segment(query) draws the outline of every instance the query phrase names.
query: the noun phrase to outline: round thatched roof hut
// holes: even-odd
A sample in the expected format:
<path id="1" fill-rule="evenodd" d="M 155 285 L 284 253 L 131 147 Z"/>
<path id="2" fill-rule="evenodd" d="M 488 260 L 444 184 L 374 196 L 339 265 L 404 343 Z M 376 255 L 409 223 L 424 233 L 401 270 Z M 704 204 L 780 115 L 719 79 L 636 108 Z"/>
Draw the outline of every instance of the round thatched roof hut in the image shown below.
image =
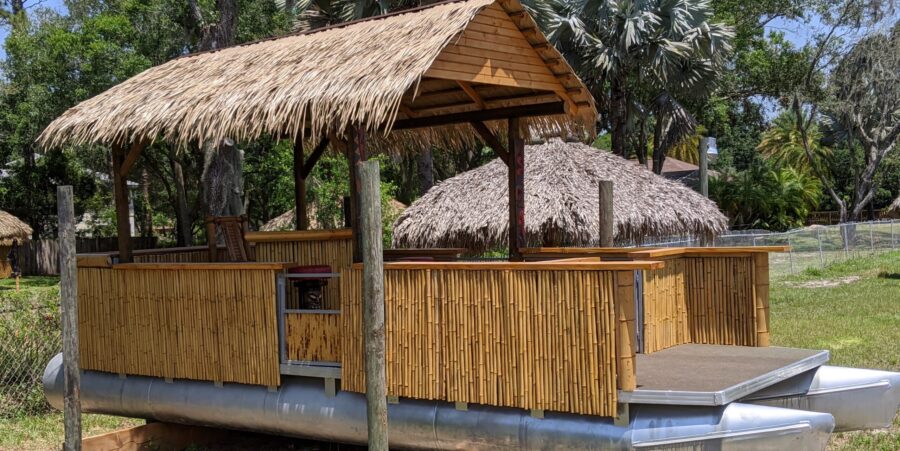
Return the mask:
<path id="1" fill-rule="evenodd" d="M 727 220 L 714 203 L 682 184 L 668 180 L 610 153 L 582 144 L 553 140 L 546 144 L 525 147 L 525 217 L 528 247 L 568 245 L 573 246 L 595 246 L 599 241 L 599 180 L 614 181 L 614 211 L 617 240 L 641 242 L 649 237 L 677 235 L 713 236 L 726 230 Z M 507 244 L 508 225 L 507 166 L 499 158 L 488 164 L 441 182 L 409 207 L 396 221 L 393 236 L 393 247 L 462 247 L 478 251 L 502 248 Z"/>
<path id="2" fill-rule="evenodd" d="M 32 228 L 16 217 L 0 209 L 0 278 L 6 278 L 11 274 L 12 268 L 7 260 L 7 256 L 12 245 L 16 242 L 20 244 L 30 239 L 32 232 Z"/>
<path id="3" fill-rule="evenodd" d="M 888 215 L 893 218 L 900 218 L 900 196 L 898 196 L 891 204 L 887 209 Z"/>

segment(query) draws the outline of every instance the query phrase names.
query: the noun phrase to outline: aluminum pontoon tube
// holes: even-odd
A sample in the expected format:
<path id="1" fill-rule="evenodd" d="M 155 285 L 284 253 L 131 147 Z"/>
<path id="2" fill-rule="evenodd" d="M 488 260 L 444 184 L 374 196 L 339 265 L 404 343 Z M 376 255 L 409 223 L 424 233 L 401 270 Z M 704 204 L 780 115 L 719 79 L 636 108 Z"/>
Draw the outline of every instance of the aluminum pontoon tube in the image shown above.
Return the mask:
<path id="1" fill-rule="evenodd" d="M 847 431 L 890 427 L 900 405 L 900 373 L 874 370 L 829 366 L 822 367 L 791 378 L 755 393 L 740 401 L 761 405 L 830 413 L 835 417 L 835 431 Z"/>
<path id="2" fill-rule="evenodd" d="M 470 405 L 469 411 L 458 411 L 450 403 L 405 400 L 389 406 L 391 447 L 399 448 L 442 449 L 650 449 L 683 445 L 704 445 L 723 450 L 823 450 L 834 424 L 831 415 L 736 403 L 722 407 L 632 406 L 631 424 L 623 427 L 615 426 L 611 419 L 573 415 L 549 413 L 542 419 L 533 418 L 523 410 Z M 366 438 L 365 396 L 342 391 L 333 397 L 326 396 L 322 380 L 296 377 L 283 378 L 282 387 L 271 393 L 265 387 L 233 384 L 217 387 L 211 382 L 183 381 L 168 383 L 161 379 L 144 377 L 120 378 L 113 374 L 88 371 L 82 375 L 81 399 L 84 411 L 199 425 L 213 426 L 342 442 L 364 443 Z M 43 380 L 46 398 L 54 407 L 61 408 L 63 387 L 62 358 L 58 354 L 48 365 Z"/>

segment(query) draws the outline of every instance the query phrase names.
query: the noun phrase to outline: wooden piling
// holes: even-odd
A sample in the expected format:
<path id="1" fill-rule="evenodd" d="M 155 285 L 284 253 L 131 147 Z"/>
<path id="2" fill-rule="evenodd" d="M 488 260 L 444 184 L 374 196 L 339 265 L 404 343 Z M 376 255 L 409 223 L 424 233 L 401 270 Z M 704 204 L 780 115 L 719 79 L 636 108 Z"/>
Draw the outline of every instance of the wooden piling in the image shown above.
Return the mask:
<path id="1" fill-rule="evenodd" d="M 600 226 L 599 237 L 599 247 L 613 247 L 614 243 L 615 229 L 614 225 L 613 192 L 613 182 L 608 180 L 603 180 L 599 182 L 599 222 Z"/>
<path id="2" fill-rule="evenodd" d="M 384 275 L 382 241 L 382 230 L 380 196 L 380 174 L 378 161 L 365 161 L 357 165 L 359 191 L 360 195 L 360 233 L 364 271 L 364 328 L 368 437 L 370 450 L 388 450 L 388 443 L 386 371 L 385 366 L 385 336 Z"/>
<path id="3" fill-rule="evenodd" d="M 60 256 L 60 293 L 62 316 L 63 351 L 64 371 L 64 426 L 65 432 L 64 451 L 81 450 L 80 362 L 79 351 L 77 301 L 77 276 L 74 201 L 72 186 L 58 186 L 58 209 Z"/>

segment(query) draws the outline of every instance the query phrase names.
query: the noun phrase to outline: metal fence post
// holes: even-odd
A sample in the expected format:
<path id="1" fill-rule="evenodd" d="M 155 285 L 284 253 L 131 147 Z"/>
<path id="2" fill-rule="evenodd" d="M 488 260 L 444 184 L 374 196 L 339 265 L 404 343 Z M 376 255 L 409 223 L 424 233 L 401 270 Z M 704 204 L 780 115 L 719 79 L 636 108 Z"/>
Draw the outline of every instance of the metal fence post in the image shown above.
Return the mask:
<path id="1" fill-rule="evenodd" d="M 793 249 L 793 245 L 792 247 L 790 235 L 789 234 L 787 238 L 789 249 L 789 255 L 790 271 L 792 275 L 794 272 Z"/>
<path id="2" fill-rule="evenodd" d="M 816 231 L 818 244 L 819 255 L 820 259 L 820 264 L 823 269 L 825 268 L 825 262 L 824 258 L 822 241 L 821 236 L 821 229 L 817 227 Z"/>

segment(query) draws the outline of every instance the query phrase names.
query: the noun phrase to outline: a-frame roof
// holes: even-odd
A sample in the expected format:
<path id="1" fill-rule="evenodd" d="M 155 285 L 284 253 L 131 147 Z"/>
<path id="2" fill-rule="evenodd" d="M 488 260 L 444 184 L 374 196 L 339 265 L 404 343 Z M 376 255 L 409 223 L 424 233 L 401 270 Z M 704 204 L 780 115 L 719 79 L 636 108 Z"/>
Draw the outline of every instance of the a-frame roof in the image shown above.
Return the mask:
<path id="1" fill-rule="evenodd" d="M 474 113 L 484 122 L 508 117 L 510 108 L 522 117 L 527 132 L 557 134 L 592 128 L 596 112 L 591 95 L 559 53 L 548 42 L 517 0 L 465 0 L 450 2 L 303 33 L 182 57 L 152 68 L 68 110 L 44 131 L 38 141 L 45 147 L 92 143 L 119 145 L 159 138 L 182 144 L 203 142 L 225 138 L 252 139 L 267 133 L 275 136 L 314 138 L 344 131 L 349 125 L 363 125 L 374 136 L 386 137 L 389 130 L 407 130 L 393 133 L 394 142 L 406 140 L 418 145 L 463 143 L 474 135 L 467 123 Z"/>

